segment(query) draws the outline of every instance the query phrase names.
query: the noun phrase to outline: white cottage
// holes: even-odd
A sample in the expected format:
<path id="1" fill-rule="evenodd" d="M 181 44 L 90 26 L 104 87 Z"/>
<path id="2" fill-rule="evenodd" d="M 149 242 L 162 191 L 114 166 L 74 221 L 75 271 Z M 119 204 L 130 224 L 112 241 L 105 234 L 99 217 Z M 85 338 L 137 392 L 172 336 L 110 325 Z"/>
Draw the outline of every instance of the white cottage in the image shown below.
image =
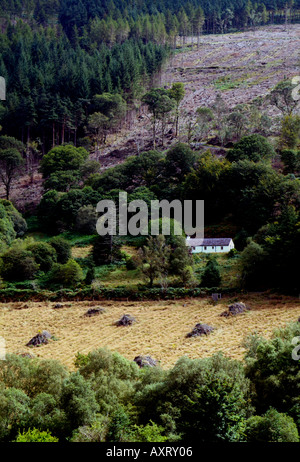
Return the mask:
<path id="1" fill-rule="evenodd" d="M 234 248 L 234 244 L 232 238 L 207 238 L 201 239 L 195 238 L 191 238 L 187 235 L 186 244 L 187 246 L 191 247 L 192 253 L 225 253 L 229 251 Z"/>

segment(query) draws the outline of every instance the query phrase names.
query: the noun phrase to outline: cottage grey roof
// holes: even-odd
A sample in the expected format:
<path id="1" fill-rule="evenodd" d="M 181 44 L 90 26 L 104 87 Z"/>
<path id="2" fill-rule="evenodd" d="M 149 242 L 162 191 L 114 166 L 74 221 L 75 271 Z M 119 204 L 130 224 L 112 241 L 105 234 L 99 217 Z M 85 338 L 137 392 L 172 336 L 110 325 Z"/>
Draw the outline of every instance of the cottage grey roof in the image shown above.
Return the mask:
<path id="1" fill-rule="evenodd" d="M 186 244 L 190 246 L 228 246 L 230 243 L 232 239 L 230 238 L 205 238 L 203 239 L 191 238 L 186 240 Z"/>

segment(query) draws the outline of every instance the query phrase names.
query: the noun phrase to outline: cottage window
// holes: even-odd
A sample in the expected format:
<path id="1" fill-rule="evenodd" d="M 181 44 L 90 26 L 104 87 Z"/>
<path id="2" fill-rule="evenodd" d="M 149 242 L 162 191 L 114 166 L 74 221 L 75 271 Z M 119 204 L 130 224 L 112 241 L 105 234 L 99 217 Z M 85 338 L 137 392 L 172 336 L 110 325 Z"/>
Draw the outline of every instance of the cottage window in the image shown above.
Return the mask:
<path id="1" fill-rule="evenodd" d="M 207 250 L 207 246 L 204 246 L 204 250 Z"/>
<path id="2" fill-rule="evenodd" d="M 212 249 L 214 249 L 214 246 L 212 246 Z"/>
<path id="3" fill-rule="evenodd" d="M 221 246 L 221 250 L 223 250 L 223 246 Z"/>

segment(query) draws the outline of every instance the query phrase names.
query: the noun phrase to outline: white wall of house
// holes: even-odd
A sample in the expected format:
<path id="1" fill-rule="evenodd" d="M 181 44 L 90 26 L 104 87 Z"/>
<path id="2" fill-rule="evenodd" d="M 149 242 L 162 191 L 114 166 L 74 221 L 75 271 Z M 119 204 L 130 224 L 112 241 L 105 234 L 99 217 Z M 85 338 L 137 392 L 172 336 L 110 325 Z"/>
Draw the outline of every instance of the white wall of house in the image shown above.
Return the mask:
<path id="1" fill-rule="evenodd" d="M 222 246 L 198 246 L 192 247 L 192 253 L 225 253 L 229 252 L 233 247 L 234 249 L 234 244 L 232 240 L 231 240 L 229 244 L 230 245 L 224 246 L 226 245 Z"/>

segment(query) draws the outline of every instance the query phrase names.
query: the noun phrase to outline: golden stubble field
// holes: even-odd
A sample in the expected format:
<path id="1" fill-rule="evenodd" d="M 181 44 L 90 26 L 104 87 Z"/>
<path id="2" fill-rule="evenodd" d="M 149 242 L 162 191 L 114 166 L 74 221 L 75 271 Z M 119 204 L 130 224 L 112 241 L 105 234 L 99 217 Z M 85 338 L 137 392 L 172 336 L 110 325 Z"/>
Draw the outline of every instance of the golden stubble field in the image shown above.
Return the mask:
<path id="1" fill-rule="evenodd" d="M 0 303 L 0 335 L 5 338 L 7 352 L 20 354 L 27 352 L 42 358 L 57 359 L 73 370 L 76 352 L 85 354 L 100 347 L 106 347 L 113 351 L 117 351 L 125 357 L 132 360 L 139 354 L 149 354 L 160 362 L 162 368 L 169 368 L 182 356 L 193 358 L 207 357 L 218 351 L 223 351 L 226 356 L 237 359 L 242 359 L 244 354 L 243 341 L 248 334 L 255 332 L 269 339 L 275 328 L 282 327 L 293 321 L 297 321 L 300 315 L 300 302 L 298 298 L 271 295 L 267 296 L 251 294 L 239 299 L 247 304 L 252 310 L 235 317 L 226 318 L 218 316 L 225 310 L 233 299 L 225 298 L 215 306 L 210 298 L 167 301 L 122 302 L 110 301 L 95 302 L 89 301 L 63 303 L 63 308 L 54 309 L 55 302 Z M 26 347 L 26 343 L 41 330 L 47 330 L 56 338 L 45 345 L 38 347 Z M 193 338 L 184 337 L 198 322 L 210 324 L 216 330 L 208 336 Z M 124 314 L 131 314 L 138 321 L 130 327 L 118 327 L 113 324 Z M 84 313 L 91 307 L 103 307 L 105 312 L 93 317 L 84 317 Z"/>

